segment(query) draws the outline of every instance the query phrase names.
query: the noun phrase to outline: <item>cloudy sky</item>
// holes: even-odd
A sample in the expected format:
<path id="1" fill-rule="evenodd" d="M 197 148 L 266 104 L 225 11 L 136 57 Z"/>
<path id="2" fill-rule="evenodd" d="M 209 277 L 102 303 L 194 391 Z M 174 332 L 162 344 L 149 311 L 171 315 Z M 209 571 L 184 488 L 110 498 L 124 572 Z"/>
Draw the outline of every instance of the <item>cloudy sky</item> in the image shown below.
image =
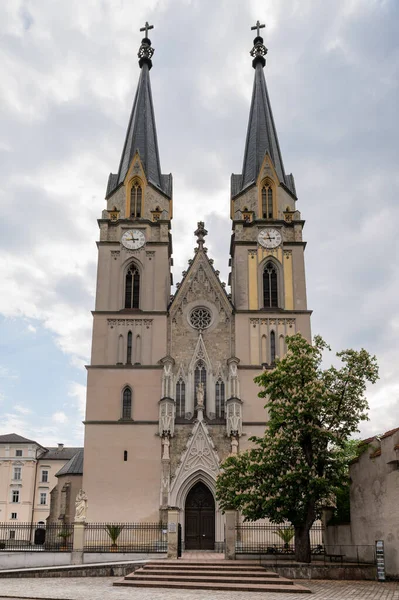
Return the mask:
<path id="1" fill-rule="evenodd" d="M 369 391 L 370 421 L 362 426 L 361 435 L 380 433 L 399 424 L 399 380 L 397 341 L 399 334 L 399 293 L 397 227 L 399 221 L 398 156 L 399 2 L 393 0 L 71 0 L 8 0 L 0 3 L 0 154 L 2 218 L 0 224 L 0 433 L 16 432 L 47 444 L 82 444 L 86 370 L 89 357 L 96 268 L 97 219 L 105 206 L 104 197 L 109 171 L 116 173 L 139 71 L 136 55 L 142 35 L 138 30 L 147 19 L 156 25 L 150 36 L 156 51 L 151 76 L 163 173 L 174 175 L 174 278 L 177 282 L 193 251 L 196 221 L 205 220 L 209 235 L 206 243 L 224 280 L 228 280 L 229 217 L 229 175 L 241 169 L 253 76 L 250 57 L 253 35 L 250 28 L 258 18 L 267 23 L 265 42 L 268 48 L 266 75 L 286 170 L 294 173 L 299 199 L 298 208 L 307 222 L 305 227 L 308 304 L 313 311 L 312 332 L 322 334 L 335 350 L 362 346 L 378 356 L 381 380 Z"/>

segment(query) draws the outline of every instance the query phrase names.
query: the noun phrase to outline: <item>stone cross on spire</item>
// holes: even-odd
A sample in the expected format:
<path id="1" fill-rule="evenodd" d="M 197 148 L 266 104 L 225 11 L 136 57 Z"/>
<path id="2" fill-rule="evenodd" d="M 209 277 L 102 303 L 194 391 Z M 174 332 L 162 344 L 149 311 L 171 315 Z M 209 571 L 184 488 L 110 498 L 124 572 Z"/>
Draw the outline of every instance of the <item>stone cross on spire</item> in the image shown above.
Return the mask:
<path id="1" fill-rule="evenodd" d="M 265 28 L 265 24 L 261 24 L 259 20 L 258 19 L 255 25 L 251 27 L 251 30 L 257 30 L 257 37 L 259 37 L 261 28 Z"/>
<path id="2" fill-rule="evenodd" d="M 149 25 L 148 21 L 146 21 L 145 26 L 139 29 L 145 32 L 145 36 L 142 40 L 138 53 L 139 61 L 139 65 L 141 69 L 145 63 L 148 67 L 150 70 L 152 67 L 152 62 L 151 60 L 155 50 L 151 46 L 151 42 L 148 37 L 148 30 L 155 28 L 153 25 Z"/>
<path id="3" fill-rule="evenodd" d="M 146 21 L 145 26 L 141 28 L 140 27 L 140 31 L 145 31 L 145 38 L 148 38 L 148 30 L 153 29 L 154 27 L 153 25 L 149 25 L 148 21 Z"/>
<path id="4" fill-rule="evenodd" d="M 267 49 L 263 43 L 263 39 L 260 35 L 260 29 L 265 28 L 265 24 L 261 24 L 259 20 L 257 20 L 256 25 L 251 27 L 251 30 L 257 30 L 257 35 L 254 40 L 254 46 L 250 52 L 250 54 L 253 58 L 252 64 L 255 69 L 257 64 L 261 64 L 263 68 L 266 63 L 265 57 L 267 53 Z"/>

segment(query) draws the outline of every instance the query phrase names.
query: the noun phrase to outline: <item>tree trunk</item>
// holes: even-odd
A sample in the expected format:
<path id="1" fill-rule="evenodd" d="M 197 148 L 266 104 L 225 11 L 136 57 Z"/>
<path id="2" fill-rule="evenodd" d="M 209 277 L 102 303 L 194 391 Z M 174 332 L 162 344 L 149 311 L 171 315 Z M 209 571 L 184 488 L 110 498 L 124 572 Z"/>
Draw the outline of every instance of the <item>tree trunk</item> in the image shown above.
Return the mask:
<path id="1" fill-rule="evenodd" d="M 311 563 L 311 554 L 310 537 L 309 533 L 311 525 L 309 527 L 305 524 L 300 526 L 295 526 L 295 557 L 296 561 L 300 562 Z"/>

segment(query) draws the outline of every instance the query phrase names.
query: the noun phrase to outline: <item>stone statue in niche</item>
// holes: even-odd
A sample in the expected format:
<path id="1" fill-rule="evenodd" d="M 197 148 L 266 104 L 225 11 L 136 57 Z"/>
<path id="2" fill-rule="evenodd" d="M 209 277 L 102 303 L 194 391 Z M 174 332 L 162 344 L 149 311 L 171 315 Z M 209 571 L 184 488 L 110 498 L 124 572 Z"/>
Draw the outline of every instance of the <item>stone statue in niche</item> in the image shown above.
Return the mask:
<path id="1" fill-rule="evenodd" d="M 170 458 L 170 435 L 166 432 L 162 437 L 162 460 L 169 460 Z"/>
<path id="2" fill-rule="evenodd" d="M 87 495 L 81 488 L 76 496 L 75 507 L 75 522 L 86 522 L 87 518 L 87 508 L 88 500 Z"/>
<path id="3" fill-rule="evenodd" d="M 204 386 L 202 382 L 197 385 L 197 405 L 198 407 L 203 409 L 204 407 Z"/>
<path id="4" fill-rule="evenodd" d="M 164 364 L 163 379 L 163 397 L 172 397 L 173 383 L 172 379 L 173 379 L 172 365 L 171 362 L 167 362 Z"/>

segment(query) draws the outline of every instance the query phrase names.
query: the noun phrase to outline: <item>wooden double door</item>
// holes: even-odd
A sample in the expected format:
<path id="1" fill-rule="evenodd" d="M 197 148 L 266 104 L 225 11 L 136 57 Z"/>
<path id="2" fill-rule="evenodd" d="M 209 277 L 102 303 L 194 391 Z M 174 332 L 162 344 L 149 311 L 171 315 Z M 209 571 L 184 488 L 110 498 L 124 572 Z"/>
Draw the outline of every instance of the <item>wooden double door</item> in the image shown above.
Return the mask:
<path id="1" fill-rule="evenodd" d="M 199 481 L 190 491 L 187 497 L 185 508 L 185 549 L 190 550 L 214 550 L 215 542 L 215 504 L 213 496 L 211 492 L 207 486 Z"/>

